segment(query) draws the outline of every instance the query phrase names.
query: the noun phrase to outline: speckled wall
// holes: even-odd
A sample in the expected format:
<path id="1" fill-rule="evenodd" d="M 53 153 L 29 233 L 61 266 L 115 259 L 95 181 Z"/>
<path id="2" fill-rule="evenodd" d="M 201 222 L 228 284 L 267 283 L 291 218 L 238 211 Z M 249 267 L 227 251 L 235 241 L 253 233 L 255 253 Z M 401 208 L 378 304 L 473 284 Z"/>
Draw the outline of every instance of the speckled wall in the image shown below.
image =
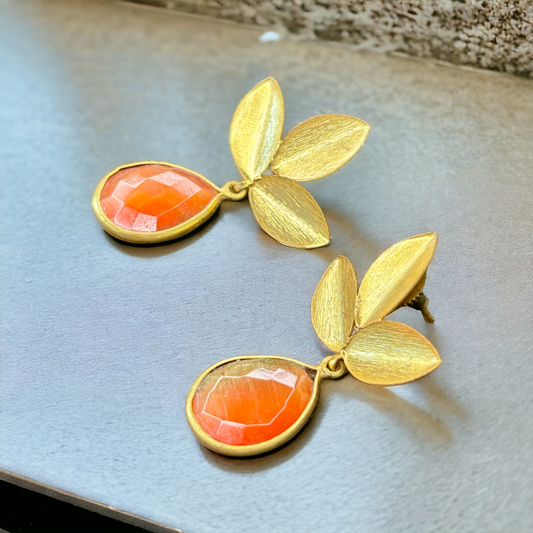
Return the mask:
<path id="1" fill-rule="evenodd" d="M 316 38 L 353 44 L 359 48 L 385 52 L 403 53 L 419 57 L 432 58 L 457 64 L 503 71 L 531 77 L 533 70 L 533 3 L 526 0 L 495 0 L 491 2 L 446 0 L 395 0 L 391 1 L 333 0 L 130 0 L 135 2 L 264 26 L 272 26 L 304 38 Z"/>

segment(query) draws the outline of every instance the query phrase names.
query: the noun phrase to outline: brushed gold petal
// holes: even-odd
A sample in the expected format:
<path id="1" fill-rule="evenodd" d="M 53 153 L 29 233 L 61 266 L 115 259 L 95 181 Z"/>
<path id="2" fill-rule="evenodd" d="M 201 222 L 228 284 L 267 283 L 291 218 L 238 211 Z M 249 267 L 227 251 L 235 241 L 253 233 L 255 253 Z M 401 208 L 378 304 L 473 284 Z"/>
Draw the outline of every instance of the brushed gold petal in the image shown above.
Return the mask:
<path id="1" fill-rule="evenodd" d="M 430 342 L 422 335 L 415 330 L 405 325 L 390 321 L 383 321 L 374 323 L 358 331 L 349 342 L 345 349 L 344 361 L 349 372 L 357 379 L 366 383 L 385 386 L 400 385 L 421 378 L 436 369 L 441 363 L 440 355 Z"/>
<path id="2" fill-rule="evenodd" d="M 250 187 L 249 196 L 251 206 L 255 217 L 264 231 L 280 243 L 291 247 L 307 249 L 320 247 L 329 244 L 330 240 L 329 229 L 323 213 L 314 199 L 304 187 L 293 181 L 274 175 L 268 175 L 257 181 Z"/>
<path id="3" fill-rule="evenodd" d="M 313 326 L 318 336 L 327 347 L 336 352 L 342 349 L 350 337 L 354 324 L 354 314 L 357 292 L 357 279 L 355 270 L 351 262 L 343 256 L 339 256 L 330 265 L 319 282 L 312 299 L 311 308 L 311 314 Z"/>
<path id="4" fill-rule="evenodd" d="M 363 327 L 375 321 L 380 320 L 398 308 L 413 289 L 426 271 L 433 257 L 437 243 L 437 233 L 426 233 L 399 242 L 384 251 L 371 266 L 365 275 L 360 285 L 356 315 L 356 323 L 358 327 Z"/>
<path id="5" fill-rule="evenodd" d="M 350 160 L 363 144 L 368 134 L 370 127 L 367 123 L 357 118 L 345 115 L 328 114 L 314 117 L 303 122 L 290 131 L 283 140 L 273 160 L 271 167 L 273 172 L 279 175 L 299 181 L 306 181 L 321 178 L 335 172 Z"/>
<path id="6" fill-rule="evenodd" d="M 252 180 L 260 176 L 270 163 L 280 143 L 284 117 L 284 106 L 282 94 L 278 84 L 273 78 L 266 78 L 257 85 L 241 100 L 234 114 L 230 129 L 230 146 L 236 165 L 243 176 L 248 179 Z"/>

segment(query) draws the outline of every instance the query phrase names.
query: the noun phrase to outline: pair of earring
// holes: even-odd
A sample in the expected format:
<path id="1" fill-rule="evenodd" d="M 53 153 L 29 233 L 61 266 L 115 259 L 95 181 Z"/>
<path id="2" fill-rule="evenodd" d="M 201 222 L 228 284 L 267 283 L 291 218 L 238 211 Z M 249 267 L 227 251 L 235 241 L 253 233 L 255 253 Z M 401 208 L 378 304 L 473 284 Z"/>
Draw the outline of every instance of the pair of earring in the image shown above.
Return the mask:
<path id="1" fill-rule="evenodd" d="M 337 257 L 323 275 L 312 298 L 311 315 L 313 326 L 319 338 L 335 354 L 325 357 L 317 367 L 279 356 L 241 356 L 218 362 L 201 374 L 192 386 L 186 400 L 186 418 L 193 432 L 204 446 L 228 456 L 253 456 L 273 450 L 294 437 L 304 426 L 317 404 L 322 379 L 337 379 L 348 373 L 362 382 L 382 386 L 399 385 L 421 378 L 439 366 L 442 358 L 425 337 L 406 325 L 383 319 L 400 307 L 407 306 L 421 311 L 426 322 L 433 322 L 423 290 L 427 269 L 433 257 L 437 242 L 436 233 L 426 233 L 402 241 L 388 248 L 371 266 L 359 285 L 354 267 L 346 257 Z M 105 176 L 95 190 L 92 203 L 95 215 L 106 231 L 116 238 L 133 243 L 159 243 L 183 236 L 208 220 L 224 200 L 241 200 L 248 194 L 253 212 L 262 229 L 281 244 L 306 249 L 324 246 L 330 242 L 329 228 L 320 207 L 299 181 L 321 178 L 336 171 L 355 155 L 368 136 L 369 126 L 363 120 L 343 115 L 321 115 L 300 123 L 281 140 L 284 112 L 283 98 L 276 80 L 267 77 L 245 96 L 236 109 L 230 129 L 230 147 L 242 180 L 230 182 L 219 188 L 198 173 L 180 166 L 158 161 L 143 161 L 118 167 Z M 269 165 L 273 174 L 262 175 Z"/>

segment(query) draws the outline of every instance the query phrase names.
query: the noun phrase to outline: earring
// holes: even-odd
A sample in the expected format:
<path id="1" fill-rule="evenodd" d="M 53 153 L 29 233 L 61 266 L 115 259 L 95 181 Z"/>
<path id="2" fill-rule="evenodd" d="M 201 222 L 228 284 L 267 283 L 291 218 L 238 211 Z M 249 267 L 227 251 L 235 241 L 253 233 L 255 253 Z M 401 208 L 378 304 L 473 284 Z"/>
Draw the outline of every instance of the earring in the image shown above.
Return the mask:
<path id="1" fill-rule="evenodd" d="M 309 365 L 289 358 L 273 356 L 252 356 L 236 357 L 216 363 L 199 376 L 191 388 L 186 401 L 186 418 L 193 432 L 203 445 L 218 453 L 230 456 L 250 456 L 264 453 L 279 447 L 297 434 L 304 426 L 317 404 L 321 379 L 337 379 L 348 373 L 363 383 L 384 386 L 400 385 L 421 378 L 436 369 L 442 363 L 438 352 L 426 338 L 412 328 L 397 322 L 382 320 L 403 305 L 421 310 L 426 321 L 433 322 L 433 318 L 427 309 L 428 299 L 423 293 L 427 269 L 433 257 L 437 242 L 436 233 L 427 233 L 401 241 L 388 249 L 370 266 L 357 291 L 357 276 L 351 261 L 341 256 L 336 258 L 323 275 L 312 298 L 311 315 L 315 331 L 324 344 L 335 353 L 324 358 L 318 366 Z"/>
<path id="2" fill-rule="evenodd" d="M 277 82 L 271 77 L 261 82 L 242 99 L 234 114 L 230 130 L 230 146 L 237 167 L 242 177 L 241 181 L 230 181 L 220 188 L 198 173 L 175 164 L 157 161 L 143 161 L 119 166 L 105 176 L 95 190 L 92 201 L 94 213 L 106 232 L 123 241 L 134 243 L 158 243 L 178 238 L 192 231 L 210 218 L 224 200 L 240 201 L 249 193 L 250 203 L 255 217 L 264 231 L 281 244 L 297 248 L 308 249 L 327 245 L 330 241 L 329 229 L 322 211 L 310 193 L 298 182 L 321 178 L 334 172 L 348 162 L 363 144 L 369 132 L 369 125 L 361 120 L 347 115 L 327 114 L 314 117 L 301 123 L 281 139 L 284 116 L 283 96 Z M 273 174 L 263 175 L 269 165 Z"/>

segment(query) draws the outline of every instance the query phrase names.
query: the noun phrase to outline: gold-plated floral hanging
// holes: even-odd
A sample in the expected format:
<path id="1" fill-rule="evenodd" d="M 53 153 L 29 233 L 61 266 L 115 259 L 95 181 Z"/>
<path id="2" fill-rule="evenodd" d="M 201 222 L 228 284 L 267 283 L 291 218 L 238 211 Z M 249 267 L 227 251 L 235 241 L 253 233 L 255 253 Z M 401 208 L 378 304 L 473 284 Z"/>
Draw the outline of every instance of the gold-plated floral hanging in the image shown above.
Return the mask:
<path id="1" fill-rule="evenodd" d="M 92 204 L 96 217 L 108 233 L 121 240 L 133 243 L 158 243 L 178 238 L 190 232 L 208 220 L 224 200 L 241 201 L 248 193 L 253 212 L 262 229 L 280 243 L 292 247 L 306 249 L 324 246 L 330 242 L 329 228 L 320 207 L 307 190 L 297 182 L 318 179 L 333 173 L 349 161 L 364 143 L 369 131 L 369 125 L 360 119 L 346 115 L 328 114 L 314 117 L 298 125 L 282 139 L 284 116 L 283 96 L 277 82 L 268 77 L 251 90 L 237 106 L 230 128 L 230 147 L 237 167 L 242 177 L 241 181 L 230 181 L 220 188 L 196 172 L 171 163 L 156 161 L 142 161 L 117 167 L 103 178 L 94 192 Z M 270 167 L 272 174 L 263 174 Z"/>
<path id="2" fill-rule="evenodd" d="M 425 337 L 412 328 L 397 322 L 383 319 L 402 306 L 408 306 L 421 311 L 426 321 L 433 322 L 433 318 L 427 309 L 428 300 L 422 291 L 425 282 L 427 269 L 433 257 L 437 242 L 436 233 L 426 233 L 402 241 L 390 247 L 371 265 L 358 288 L 355 269 L 347 257 L 337 257 L 328 268 L 319 282 L 312 299 L 311 314 L 314 329 L 324 344 L 335 353 L 324 358 L 317 367 L 291 359 L 277 356 L 247 356 L 235 357 L 216 363 L 199 376 L 191 388 L 186 401 L 186 417 L 193 432 L 203 445 L 217 452 L 231 456 L 252 456 L 273 450 L 291 439 L 302 429 L 317 404 L 321 379 L 338 379 L 348 372 L 355 378 L 365 383 L 382 386 L 400 385 L 421 378 L 436 369 L 442 363 L 438 352 Z"/>

